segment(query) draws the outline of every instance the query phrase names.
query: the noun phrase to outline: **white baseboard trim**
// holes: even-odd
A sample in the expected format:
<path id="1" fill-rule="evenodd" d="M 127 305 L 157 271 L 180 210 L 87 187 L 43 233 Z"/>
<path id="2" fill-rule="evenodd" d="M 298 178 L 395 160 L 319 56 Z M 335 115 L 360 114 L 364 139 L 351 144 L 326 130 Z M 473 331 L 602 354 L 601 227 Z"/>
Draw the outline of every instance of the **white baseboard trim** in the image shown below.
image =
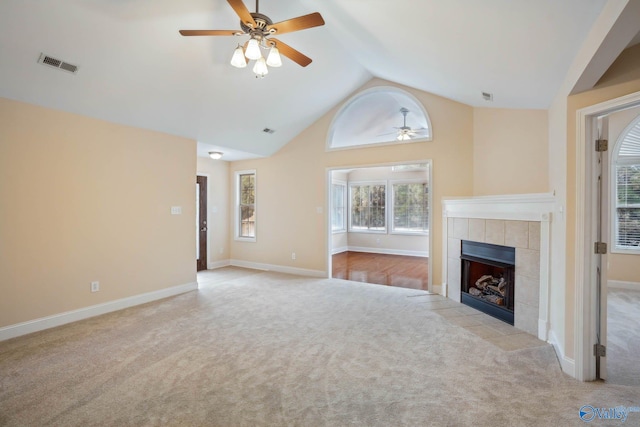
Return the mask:
<path id="1" fill-rule="evenodd" d="M 225 260 L 217 261 L 213 262 L 209 262 L 207 265 L 207 269 L 211 270 L 220 268 L 225 267 L 231 265 L 230 260 Z"/>
<path id="2" fill-rule="evenodd" d="M 538 338 L 541 340 L 545 341 L 549 341 L 548 337 L 549 325 L 545 320 L 539 319 L 538 320 Z"/>
<path id="3" fill-rule="evenodd" d="M 295 275 L 305 276 L 326 278 L 328 277 L 326 271 L 306 269 L 284 266 L 252 262 L 248 261 L 230 259 L 230 265 L 239 267 L 267 271 L 271 271 Z"/>
<path id="4" fill-rule="evenodd" d="M 332 254 L 333 255 L 349 251 L 349 249 L 347 246 L 343 246 L 345 247 L 333 248 L 331 252 Z"/>
<path id="5" fill-rule="evenodd" d="M 172 287 L 137 295 L 82 308 L 20 323 L 0 328 L 0 341 L 59 326 L 81 320 L 139 305 L 188 292 L 199 289 L 197 282 L 193 282 L 186 284 Z"/>
<path id="6" fill-rule="evenodd" d="M 400 255 L 408 256 L 425 257 L 429 258 L 428 251 L 414 251 L 395 249 L 379 248 L 363 247 L 359 247 L 349 246 L 348 251 L 358 252 L 373 253 L 379 254 Z"/>
<path id="7" fill-rule="evenodd" d="M 553 345 L 557 356 L 561 366 L 562 371 L 571 377 L 576 378 L 575 365 L 574 359 L 569 358 L 564 355 L 564 352 L 553 331 L 554 330 L 549 330 L 549 338 L 548 342 Z"/>
<path id="8" fill-rule="evenodd" d="M 607 284 L 609 288 L 621 289 L 632 290 L 636 290 L 640 291 L 640 282 L 617 281 L 615 280 L 608 280 Z"/>

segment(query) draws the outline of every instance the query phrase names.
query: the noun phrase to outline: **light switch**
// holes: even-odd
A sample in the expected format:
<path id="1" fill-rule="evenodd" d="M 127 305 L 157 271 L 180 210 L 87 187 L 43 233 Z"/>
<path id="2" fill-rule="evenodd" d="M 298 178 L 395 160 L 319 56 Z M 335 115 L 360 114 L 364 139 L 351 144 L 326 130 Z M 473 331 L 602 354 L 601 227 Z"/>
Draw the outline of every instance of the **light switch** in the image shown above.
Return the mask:
<path id="1" fill-rule="evenodd" d="M 181 206 L 172 206 L 171 209 L 171 214 L 174 215 L 178 215 L 182 214 L 182 210 Z"/>

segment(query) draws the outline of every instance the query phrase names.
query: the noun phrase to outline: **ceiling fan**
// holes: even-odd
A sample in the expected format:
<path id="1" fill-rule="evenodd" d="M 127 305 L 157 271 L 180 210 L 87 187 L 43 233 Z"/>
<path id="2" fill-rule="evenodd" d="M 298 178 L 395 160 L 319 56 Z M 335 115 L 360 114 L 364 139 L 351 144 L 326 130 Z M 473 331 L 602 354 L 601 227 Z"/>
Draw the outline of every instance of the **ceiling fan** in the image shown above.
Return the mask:
<path id="1" fill-rule="evenodd" d="M 277 67 L 282 65 L 280 53 L 303 67 L 308 66 L 312 61 L 309 57 L 277 39 L 273 36 L 324 25 L 324 21 L 321 15 L 317 12 L 275 23 L 266 15 L 259 13 L 259 0 L 256 0 L 256 12 L 249 12 L 242 0 L 226 0 L 240 18 L 240 30 L 180 30 L 179 33 L 183 36 L 238 36 L 249 35 L 249 40 L 242 46 L 238 44 L 230 64 L 238 68 L 245 68 L 249 60 L 257 60 L 253 69 L 257 77 L 264 77 L 268 72 L 268 66 Z M 266 60 L 262 55 L 261 49 L 269 49 L 269 54 Z"/>
<path id="2" fill-rule="evenodd" d="M 406 108 L 402 107 L 399 111 L 403 116 L 403 126 L 399 127 L 393 127 L 398 131 L 391 133 L 382 135 L 386 135 L 397 134 L 396 139 L 400 141 L 404 141 L 412 139 L 415 136 L 419 136 L 419 134 L 425 133 L 428 129 L 423 127 L 419 128 L 412 128 L 406 125 L 406 120 L 407 114 L 411 111 Z"/>

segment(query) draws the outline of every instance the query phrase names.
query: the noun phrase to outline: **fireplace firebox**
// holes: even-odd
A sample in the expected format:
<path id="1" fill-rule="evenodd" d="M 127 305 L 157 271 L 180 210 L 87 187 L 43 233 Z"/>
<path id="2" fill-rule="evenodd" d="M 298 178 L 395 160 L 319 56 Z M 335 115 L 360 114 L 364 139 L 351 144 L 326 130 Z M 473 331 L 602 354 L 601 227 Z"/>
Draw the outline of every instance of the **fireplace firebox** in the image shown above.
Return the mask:
<path id="1" fill-rule="evenodd" d="M 461 302 L 512 325 L 514 324 L 515 248 L 478 242 L 463 240 L 461 250 Z"/>

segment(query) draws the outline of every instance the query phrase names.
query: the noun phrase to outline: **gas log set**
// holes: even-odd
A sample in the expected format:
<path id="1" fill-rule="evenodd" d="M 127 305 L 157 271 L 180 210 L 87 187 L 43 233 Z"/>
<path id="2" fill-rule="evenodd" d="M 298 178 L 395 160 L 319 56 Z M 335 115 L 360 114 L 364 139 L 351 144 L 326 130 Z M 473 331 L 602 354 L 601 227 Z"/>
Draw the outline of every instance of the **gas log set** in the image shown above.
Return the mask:
<path id="1" fill-rule="evenodd" d="M 490 275 L 484 275 L 475 282 L 474 286 L 469 287 L 468 293 L 497 305 L 501 306 L 505 306 L 505 297 L 507 289 L 507 281 L 502 277 L 497 278 Z"/>

